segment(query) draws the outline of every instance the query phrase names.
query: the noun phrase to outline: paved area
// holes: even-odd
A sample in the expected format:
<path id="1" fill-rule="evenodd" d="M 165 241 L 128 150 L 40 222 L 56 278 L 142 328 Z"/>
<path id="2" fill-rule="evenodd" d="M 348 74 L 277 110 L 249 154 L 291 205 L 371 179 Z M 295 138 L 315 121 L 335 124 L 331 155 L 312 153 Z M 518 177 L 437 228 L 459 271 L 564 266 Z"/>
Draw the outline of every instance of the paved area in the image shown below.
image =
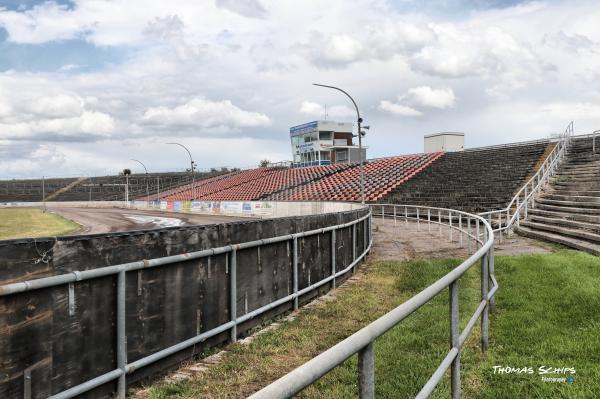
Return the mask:
<path id="1" fill-rule="evenodd" d="M 467 258 L 469 254 L 466 236 L 463 236 L 462 248 L 458 231 L 454 230 L 452 234 L 452 241 L 450 241 L 450 232 L 448 227 L 434 224 L 428 226 L 427 222 L 416 223 L 411 221 L 407 223 L 399 220 L 396 224 L 391 220 L 374 219 L 373 223 L 374 245 L 372 256 L 376 259 L 389 260 L 401 260 L 447 258 Z M 542 242 L 512 234 L 511 238 L 503 237 L 501 242 L 496 241 L 495 255 L 518 255 L 531 253 L 550 252 L 552 247 Z M 470 246 L 472 251 L 474 246 Z"/>
<path id="2" fill-rule="evenodd" d="M 171 227 L 221 223 L 242 220 L 250 220 L 250 218 L 245 218 L 214 215 L 205 215 L 148 210 L 143 210 L 119 208 L 52 208 L 50 211 L 69 219 L 81 225 L 82 227 L 78 234 L 89 234 L 152 229 Z"/>

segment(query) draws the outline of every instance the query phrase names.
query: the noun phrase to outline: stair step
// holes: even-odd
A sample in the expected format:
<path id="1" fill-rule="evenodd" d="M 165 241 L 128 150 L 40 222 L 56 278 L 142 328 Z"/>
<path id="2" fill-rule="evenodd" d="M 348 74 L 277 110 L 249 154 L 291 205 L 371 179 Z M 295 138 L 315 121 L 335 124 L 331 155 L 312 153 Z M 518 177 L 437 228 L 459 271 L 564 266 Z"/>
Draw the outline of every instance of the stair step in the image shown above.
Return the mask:
<path id="1" fill-rule="evenodd" d="M 600 235 L 592 233 L 587 231 L 563 227 L 550 224 L 533 222 L 526 220 L 519 222 L 522 226 L 537 230 L 541 230 L 550 231 L 550 232 L 560 234 L 560 235 L 573 237 L 596 243 L 600 243 Z"/>
<path id="2" fill-rule="evenodd" d="M 564 212 L 550 211 L 537 208 L 529 209 L 529 214 L 562 219 L 578 221 L 589 223 L 596 223 L 600 224 L 600 215 L 597 216 L 586 214 L 568 213 Z"/>
<path id="3" fill-rule="evenodd" d="M 579 214 L 596 215 L 600 215 L 600 209 L 590 208 L 580 208 L 572 206 L 566 206 L 554 205 L 542 203 L 538 200 L 536 207 L 540 209 L 543 209 L 551 211 L 563 212 Z"/>
<path id="4" fill-rule="evenodd" d="M 530 214 L 528 219 L 534 222 L 553 225 L 562 226 L 569 228 L 591 231 L 595 233 L 600 233 L 600 224 L 596 223 L 592 223 L 579 221 L 576 221 L 558 217 L 553 217 L 541 216 L 534 214 Z"/>
<path id="5" fill-rule="evenodd" d="M 565 194 L 561 194 L 549 193 L 544 195 L 539 199 L 547 199 L 560 201 L 577 202 L 586 202 L 593 203 L 598 202 L 600 205 L 600 196 L 591 196 L 575 195 L 571 195 L 571 193 Z"/>
<path id="6" fill-rule="evenodd" d="M 563 236 L 545 231 L 534 230 L 524 226 L 520 226 L 514 230 L 519 234 L 528 237 L 561 244 L 567 246 L 599 256 L 600 256 L 600 246 L 592 243 L 574 238 Z"/>
<path id="7" fill-rule="evenodd" d="M 600 211 L 600 203 L 594 202 L 590 202 L 568 201 L 563 201 L 550 199 L 540 198 L 536 202 L 543 204 L 553 205 L 566 207 L 570 206 L 584 208 L 598 208 Z"/>
<path id="8" fill-rule="evenodd" d="M 551 190 L 545 191 L 545 192 L 550 194 L 565 195 L 566 192 L 568 196 L 569 195 L 580 196 L 585 196 L 600 197 L 600 190 L 572 190 L 562 187 L 552 187 Z"/>

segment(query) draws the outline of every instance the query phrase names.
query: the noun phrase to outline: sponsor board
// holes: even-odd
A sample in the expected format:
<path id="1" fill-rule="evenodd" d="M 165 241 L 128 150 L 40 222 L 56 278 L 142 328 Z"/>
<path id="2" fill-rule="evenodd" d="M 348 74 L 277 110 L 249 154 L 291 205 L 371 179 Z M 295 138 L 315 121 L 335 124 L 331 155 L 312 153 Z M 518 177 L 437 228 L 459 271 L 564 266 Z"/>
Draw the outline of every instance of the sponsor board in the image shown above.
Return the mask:
<path id="1" fill-rule="evenodd" d="M 272 215 L 273 213 L 273 207 L 271 203 L 269 202 L 253 202 L 252 211 L 253 214 L 258 215 L 264 216 L 267 215 Z"/>
<path id="2" fill-rule="evenodd" d="M 243 203 L 241 202 L 233 202 L 227 201 L 221 203 L 221 213 L 228 214 L 242 213 L 242 207 Z"/>
<path id="3" fill-rule="evenodd" d="M 168 202 L 166 201 L 160 201 L 160 209 L 163 210 L 168 209 Z"/>

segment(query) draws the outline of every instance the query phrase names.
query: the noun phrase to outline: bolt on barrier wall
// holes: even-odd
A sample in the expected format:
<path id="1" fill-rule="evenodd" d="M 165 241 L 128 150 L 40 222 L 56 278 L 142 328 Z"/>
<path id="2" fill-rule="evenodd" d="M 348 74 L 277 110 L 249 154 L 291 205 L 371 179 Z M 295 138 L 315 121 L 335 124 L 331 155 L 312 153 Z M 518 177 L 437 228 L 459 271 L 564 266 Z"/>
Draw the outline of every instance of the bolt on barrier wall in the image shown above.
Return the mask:
<path id="1" fill-rule="evenodd" d="M 128 384 L 172 366 L 212 345 L 235 340 L 249 329 L 278 314 L 297 307 L 344 280 L 367 254 L 371 246 L 370 211 L 365 207 L 357 210 L 301 217 L 293 217 L 169 229 L 53 239 L 0 241 L 0 307 L 0 365 L 0 398 L 39 398 L 104 397 L 114 395 L 123 398 Z"/>

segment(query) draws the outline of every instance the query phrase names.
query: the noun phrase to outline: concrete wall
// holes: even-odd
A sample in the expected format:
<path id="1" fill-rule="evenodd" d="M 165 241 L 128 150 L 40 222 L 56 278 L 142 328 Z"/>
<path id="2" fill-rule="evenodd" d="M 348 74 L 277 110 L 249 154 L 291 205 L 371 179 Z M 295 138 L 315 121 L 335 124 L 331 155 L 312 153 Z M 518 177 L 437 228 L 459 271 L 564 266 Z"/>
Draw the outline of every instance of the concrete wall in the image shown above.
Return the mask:
<path id="1" fill-rule="evenodd" d="M 43 398 L 108 372 L 116 368 L 116 275 L 75 282 L 73 312 L 69 312 L 69 288 L 67 284 L 0 297 L 0 398 L 23 398 L 25 371 L 31 372 L 31 398 Z M 146 259 L 161 257 L 321 228 L 349 222 L 367 214 L 369 210 L 361 209 L 299 217 L 287 217 L 180 228 L 35 240 L 29 239 L 0 242 L 0 285 Z M 127 357 L 129 363 L 218 326 L 229 321 L 229 271 L 225 254 L 127 273 L 126 279 L 126 315 Z M 293 281 L 291 241 L 287 240 L 257 248 L 242 249 L 237 252 L 236 298 L 238 317 L 289 294 Z M 298 284 L 300 290 L 331 274 L 331 232 L 298 239 Z M 229 338 L 226 331 L 200 344 L 127 375 L 130 383 L 153 375 Z M 352 228 L 344 228 L 336 232 L 336 270 L 341 270 L 352 262 Z M 237 327 L 239 335 L 270 318 L 290 309 L 292 303 L 288 302 Z M 357 255 L 365 250 L 370 239 L 366 224 L 358 223 L 356 235 Z M 117 383 L 111 382 L 91 391 L 82 397 L 98 398 L 112 395 Z M 327 284 L 300 297 L 300 304 L 329 289 Z M 331 206 L 323 205 L 323 212 Z"/>

